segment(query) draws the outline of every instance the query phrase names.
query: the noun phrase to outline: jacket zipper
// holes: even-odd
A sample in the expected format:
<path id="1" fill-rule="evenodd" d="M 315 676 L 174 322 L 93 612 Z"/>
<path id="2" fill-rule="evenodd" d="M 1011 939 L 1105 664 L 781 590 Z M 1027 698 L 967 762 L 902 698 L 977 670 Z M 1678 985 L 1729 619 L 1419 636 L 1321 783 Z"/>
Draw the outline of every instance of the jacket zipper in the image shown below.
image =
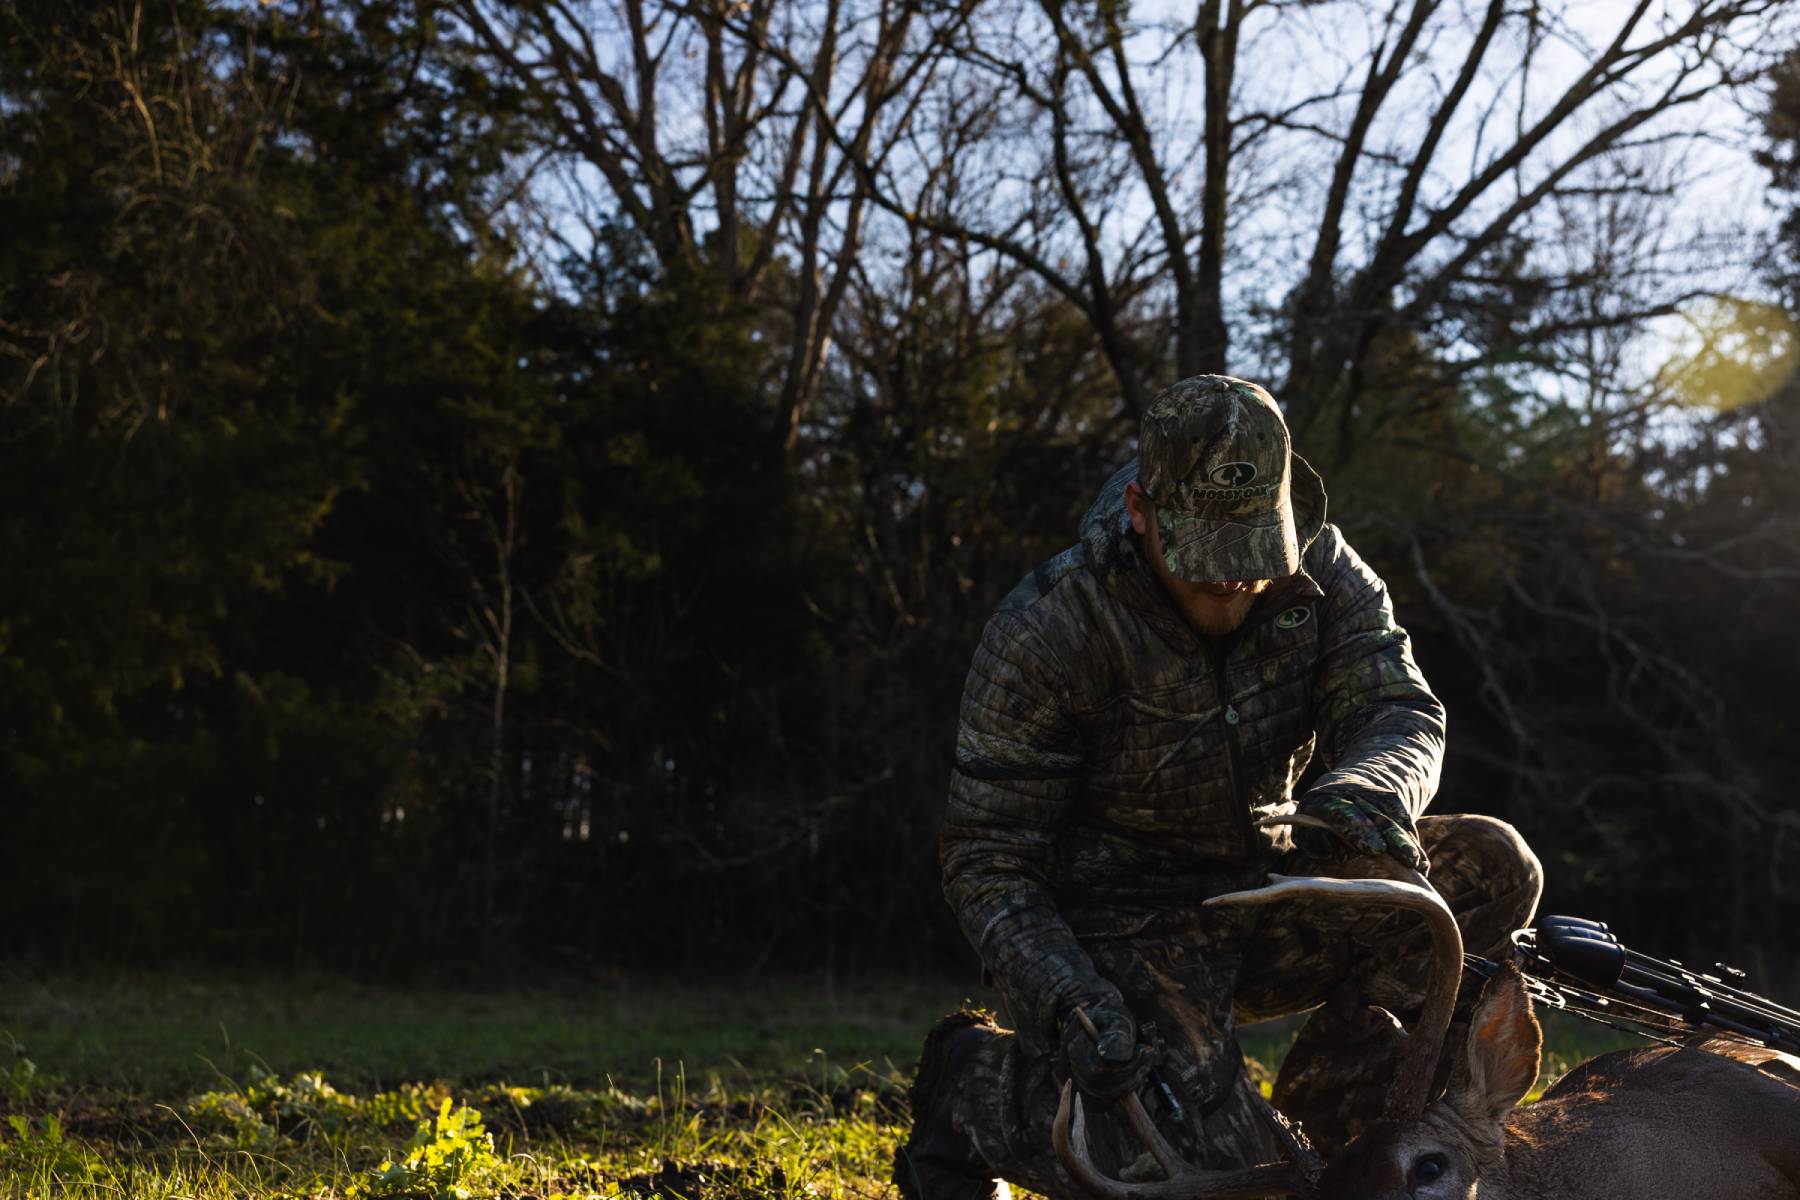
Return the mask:
<path id="1" fill-rule="evenodd" d="M 1229 691 L 1223 653 L 1215 641 L 1204 638 L 1218 696 L 1223 705 L 1222 718 L 1224 722 L 1232 789 L 1243 846 L 1245 862 L 1255 859 L 1255 831 L 1251 822 L 1249 799 L 1244 782 L 1245 771 L 1242 748 L 1238 730 L 1239 715 Z"/>

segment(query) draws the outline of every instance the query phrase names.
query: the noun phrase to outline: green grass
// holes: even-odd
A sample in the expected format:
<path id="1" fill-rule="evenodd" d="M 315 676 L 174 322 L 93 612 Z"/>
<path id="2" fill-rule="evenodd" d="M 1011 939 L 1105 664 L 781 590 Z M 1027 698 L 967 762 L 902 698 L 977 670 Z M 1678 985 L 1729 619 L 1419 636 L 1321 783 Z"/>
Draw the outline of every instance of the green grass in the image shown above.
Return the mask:
<path id="1" fill-rule="evenodd" d="M 923 1033 L 963 998 L 954 985 L 885 984 L 833 989 L 790 981 L 754 989 L 629 982 L 582 988 L 564 984 L 511 991 L 374 989 L 335 981 L 278 982 L 115 974 L 83 979 L 0 980 L 0 1118 L 0 1167 L 0 1197 L 97 1196 L 162 1197 L 419 1195 L 606 1196 L 623 1193 L 728 1200 L 751 1196 L 884 1195 L 893 1146 L 905 1133 L 904 1091 Z M 437 1137 L 440 1114 L 455 1127 L 465 1107 L 479 1113 L 481 1123 Z M 433 1135 L 414 1141 L 411 1166 L 407 1146 L 423 1122 Z"/>
<path id="2" fill-rule="evenodd" d="M 1544 1032 L 1545 1042 L 1539 1084 L 1527 1095 L 1527 1102 L 1535 1101 L 1552 1084 L 1575 1065 L 1597 1055 L 1615 1050 L 1648 1045 L 1644 1039 L 1559 1012 L 1540 1010 L 1536 1013 Z"/>
<path id="3" fill-rule="evenodd" d="M 911 1064 L 929 1022 L 964 998 L 953 984 L 887 984 L 832 988 L 787 982 L 753 988 L 633 981 L 579 987 L 566 983 L 507 991 L 365 987 L 339 981 L 198 980 L 162 975 L 109 975 L 49 982 L 0 981 L 0 1029 L 9 1029 L 63 1076 L 90 1085 L 132 1092 L 166 1092 L 211 1085 L 252 1065 L 281 1074 L 317 1069 L 344 1086 L 375 1089 L 418 1078 L 641 1086 L 655 1079 L 658 1060 L 702 1071 L 790 1074 L 814 1068 L 816 1061 Z"/>
<path id="4" fill-rule="evenodd" d="M 559 1197 L 658 1196 L 706 1200 L 894 1195 L 886 1181 L 893 1147 L 906 1134 L 905 1088 L 924 1030 L 964 996 L 955 985 L 912 982 L 829 988 L 791 981 L 749 988 L 638 981 L 579 987 L 564 983 L 508 991 L 379 989 L 326 980 L 292 982 L 111 974 L 86 978 L 0 979 L 0 1200 L 68 1195 L 144 1198 L 478 1196 Z M 1552 1070 L 1624 1040 L 1553 1025 Z M 1292 1040 L 1292 1024 L 1246 1031 L 1246 1051 L 1271 1071 Z"/>

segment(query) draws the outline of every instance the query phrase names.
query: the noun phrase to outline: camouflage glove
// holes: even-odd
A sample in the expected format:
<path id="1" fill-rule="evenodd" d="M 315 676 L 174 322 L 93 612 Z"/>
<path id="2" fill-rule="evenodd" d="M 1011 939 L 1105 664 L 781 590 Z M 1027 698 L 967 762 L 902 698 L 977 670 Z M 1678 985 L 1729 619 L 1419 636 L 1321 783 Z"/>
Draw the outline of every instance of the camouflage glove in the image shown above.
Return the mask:
<path id="1" fill-rule="evenodd" d="M 1419 843 L 1411 815 L 1397 798 L 1384 794 L 1359 794 L 1354 796 L 1332 792 L 1311 792 L 1300 801 L 1298 813 L 1328 822 L 1332 830 L 1299 829 L 1295 837 L 1302 851 L 1326 858 L 1347 848 L 1355 852 L 1375 856 L 1387 854 L 1406 866 L 1425 873 L 1430 865 Z"/>
<path id="2" fill-rule="evenodd" d="M 1081 1006 L 1099 1035 L 1097 1040 L 1089 1036 L 1078 1016 L 1072 1011 L 1065 1017 L 1062 1034 L 1062 1052 L 1070 1076 L 1083 1094 L 1103 1102 L 1109 1102 L 1135 1090 L 1144 1080 L 1154 1063 L 1154 1052 L 1150 1046 L 1138 1044 L 1135 1020 L 1120 1001 L 1101 1000 Z"/>

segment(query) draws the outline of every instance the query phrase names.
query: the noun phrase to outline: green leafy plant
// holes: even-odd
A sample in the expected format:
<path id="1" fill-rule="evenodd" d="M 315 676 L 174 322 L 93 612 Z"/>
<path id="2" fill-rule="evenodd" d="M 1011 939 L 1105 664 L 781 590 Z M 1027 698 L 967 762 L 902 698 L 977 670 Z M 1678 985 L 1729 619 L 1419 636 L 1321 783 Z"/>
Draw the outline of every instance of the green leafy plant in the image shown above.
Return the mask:
<path id="1" fill-rule="evenodd" d="M 301 1072 L 285 1083 L 272 1074 L 262 1074 L 249 1088 L 250 1101 L 259 1108 L 271 1108 L 274 1116 L 284 1122 L 300 1122 L 331 1130 L 341 1128 L 358 1114 L 357 1098 L 337 1091 L 317 1072 Z"/>
<path id="2" fill-rule="evenodd" d="M 13 1135 L 0 1144 L 0 1177 L 51 1178 L 63 1184 L 94 1182 L 103 1177 L 105 1169 L 101 1160 L 84 1146 L 66 1139 L 62 1123 L 55 1114 L 44 1116 L 41 1129 L 23 1115 L 11 1115 L 5 1120 Z"/>
<path id="3" fill-rule="evenodd" d="M 452 1100 L 445 1098 L 434 1123 L 421 1123 L 399 1161 L 387 1160 L 352 1187 L 351 1196 L 357 1200 L 468 1200 L 473 1193 L 467 1185 L 498 1165 L 492 1137 L 484 1128 L 480 1111 L 464 1106 L 452 1109 Z"/>
<path id="4" fill-rule="evenodd" d="M 292 1138 L 317 1129 L 329 1133 L 342 1129 L 359 1115 L 359 1100 L 336 1090 L 316 1072 L 301 1072 L 285 1082 L 272 1073 L 252 1065 L 247 1085 L 222 1091 L 210 1091 L 191 1098 L 184 1107 L 184 1114 L 194 1129 L 212 1146 L 244 1150 L 270 1150 L 285 1136 Z M 415 1111 L 414 1121 L 424 1114 Z"/>
<path id="5" fill-rule="evenodd" d="M 0 1032 L 0 1097 L 21 1104 L 35 1091 L 43 1089 L 50 1083 L 49 1078 L 40 1073 L 36 1065 L 26 1054 L 25 1048 L 10 1033 Z"/>
<path id="6" fill-rule="evenodd" d="M 576 1089 L 564 1084 L 529 1086 L 495 1083 L 481 1088 L 473 1097 L 487 1112 L 496 1114 L 497 1118 L 529 1130 L 597 1130 L 614 1120 L 641 1119 L 649 1107 L 644 1101 L 611 1088 L 601 1091 Z"/>
<path id="7" fill-rule="evenodd" d="M 207 1145 L 214 1148 L 269 1151 L 275 1148 L 279 1140 L 276 1132 L 251 1105 L 245 1096 L 235 1092 L 211 1091 L 191 1098 L 184 1107 L 184 1116 L 195 1133 L 203 1137 Z"/>
<path id="8" fill-rule="evenodd" d="M 448 1086 L 440 1082 L 427 1085 L 415 1082 L 405 1082 L 395 1089 L 379 1092 L 360 1101 L 360 1110 L 365 1121 L 371 1125 L 379 1127 L 397 1126 L 401 1127 L 414 1126 L 423 1121 L 449 1098 Z"/>

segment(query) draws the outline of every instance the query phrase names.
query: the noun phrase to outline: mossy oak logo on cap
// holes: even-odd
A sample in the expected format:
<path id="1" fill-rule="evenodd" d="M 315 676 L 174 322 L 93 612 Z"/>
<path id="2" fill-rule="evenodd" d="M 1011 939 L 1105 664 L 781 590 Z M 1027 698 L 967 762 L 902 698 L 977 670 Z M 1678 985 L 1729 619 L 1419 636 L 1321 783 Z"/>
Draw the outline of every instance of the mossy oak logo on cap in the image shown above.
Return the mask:
<path id="1" fill-rule="evenodd" d="M 1208 474 L 1209 481 L 1222 488 L 1237 488 L 1244 487 L 1255 479 L 1258 473 L 1257 468 L 1253 463 L 1241 461 L 1222 464 L 1212 469 Z"/>
<path id="2" fill-rule="evenodd" d="M 1310 608 L 1303 606 L 1297 606 L 1283 611 L 1275 618 L 1275 624 L 1281 629 L 1293 629 L 1305 624 L 1310 618 Z"/>

